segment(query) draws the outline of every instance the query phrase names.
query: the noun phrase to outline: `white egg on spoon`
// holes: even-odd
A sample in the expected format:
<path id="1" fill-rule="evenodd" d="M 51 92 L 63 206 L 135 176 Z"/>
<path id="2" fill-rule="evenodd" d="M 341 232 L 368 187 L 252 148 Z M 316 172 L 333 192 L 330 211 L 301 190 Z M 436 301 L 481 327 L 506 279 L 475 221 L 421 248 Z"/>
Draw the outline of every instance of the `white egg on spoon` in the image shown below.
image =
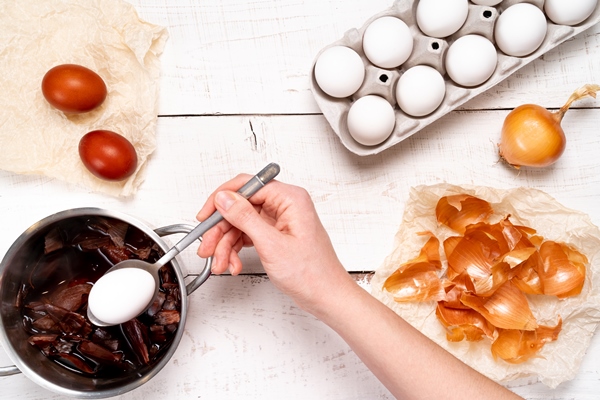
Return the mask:
<path id="1" fill-rule="evenodd" d="M 398 18 L 390 16 L 386 16 L 377 19 L 370 23 L 363 34 L 363 50 L 367 58 L 375 65 L 381 68 L 396 68 L 405 62 L 411 55 L 413 48 L 413 38 L 410 29 L 406 23 Z"/>
<path id="2" fill-rule="evenodd" d="M 571 26 L 576 25 L 586 20 L 593 13 L 597 6 L 599 0 L 546 0 L 544 4 L 544 10 L 549 19 L 556 24 L 561 25 L 567 25 Z"/>
<path id="3" fill-rule="evenodd" d="M 524 57 L 534 52 L 541 46 L 547 33 L 547 23 L 545 15 L 541 9 L 532 4 L 526 3 L 519 3 L 509 7 L 501 13 L 496 22 L 494 29 L 494 38 L 497 46 L 505 54 L 516 57 Z"/>
<path id="4" fill-rule="evenodd" d="M 88 298 L 88 307 L 93 310 L 93 315 L 105 325 L 116 325 L 132 319 L 136 317 L 148 307 L 148 303 L 154 298 L 155 292 L 155 281 L 151 273 L 142 269 L 136 268 L 123 268 L 108 273 L 101 278 L 95 285 Z"/>
<path id="5" fill-rule="evenodd" d="M 333 46 L 323 51 L 319 56 L 315 64 L 314 71 L 314 77 L 319 88 L 328 95 L 337 98 L 345 98 L 353 95 L 362 86 L 365 76 L 365 69 L 363 61 L 356 51 L 346 46 Z"/>

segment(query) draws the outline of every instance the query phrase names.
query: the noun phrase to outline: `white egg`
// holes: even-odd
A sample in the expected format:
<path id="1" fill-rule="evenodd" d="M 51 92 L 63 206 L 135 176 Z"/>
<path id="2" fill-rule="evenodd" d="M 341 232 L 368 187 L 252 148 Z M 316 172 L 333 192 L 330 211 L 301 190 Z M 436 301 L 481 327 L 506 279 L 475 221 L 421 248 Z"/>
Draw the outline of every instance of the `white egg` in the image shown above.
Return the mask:
<path id="1" fill-rule="evenodd" d="M 367 146 L 371 146 L 379 144 L 386 140 L 393 131 L 395 124 L 395 115 L 394 110 L 390 103 L 382 97 L 375 95 L 367 95 L 356 100 L 351 106 L 348 112 L 347 123 L 349 132 L 354 139 L 359 143 Z"/>
<path id="2" fill-rule="evenodd" d="M 361 86 L 365 77 L 365 71 L 364 64 L 360 56 L 353 50 L 344 46 L 333 46 L 324 50 L 319 56 L 315 64 L 314 71 L 315 80 L 320 88 L 327 94 L 333 97 L 340 98 L 348 97 L 355 93 Z"/>
<path id="3" fill-rule="evenodd" d="M 437 38 L 444 38 L 456 32 L 462 27 L 466 20 L 468 15 L 468 0 L 420 0 L 418 3 L 416 13 L 417 24 L 420 29 L 425 35 Z"/>
<path id="4" fill-rule="evenodd" d="M 438 71 L 430 66 L 418 65 L 407 70 L 399 79 L 396 88 L 396 97 L 399 107 L 407 114 L 418 117 L 428 115 L 437 109 L 442 102 L 445 96 L 445 84 L 444 79 Z"/>
<path id="5" fill-rule="evenodd" d="M 502 2 L 502 0 L 471 0 L 474 4 L 488 6 L 493 6 L 498 4 Z"/>
<path id="6" fill-rule="evenodd" d="M 445 64 L 448 75 L 457 84 L 468 87 L 480 85 L 489 79 L 495 71 L 497 63 L 497 53 L 494 45 L 487 39 L 482 36 L 473 34 L 460 37 L 448 48 L 446 53 Z"/>
<path id="7" fill-rule="evenodd" d="M 370 23 L 363 34 L 363 49 L 366 56 L 372 63 L 381 68 L 394 68 L 399 66 L 407 60 L 411 54 L 413 49 L 413 37 L 407 24 L 403 21 L 395 17 L 387 16 L 376 19 Z"/>
<path id="8" fill-rule="evenodd" d="M 136 268 L 123 268 L 115 270 L 104 275 L 94 284 L 88 298 L 88 306 L 94 316 L 108 324 L 115 325 L 123 323 L 132 319 L 143 313 L 155 294 L 155 280 L 149 272 Z"/>
<path id="9" fill-rule="evenodd" d="M 519 3 L 509 7 L 501 13 L 496 22 L 494 30 L 494 36 L 496 44 L 501 51 L 510 56 L 519 57 L 526 56 L 532 53 L 540 47 L 547 33 L 547 23 L 545 15 L 541 9 L 529 3 Z"/>
<path id="10" fill-rule="evenodd" d="M 546 0 L 544 4 L 544 10 L 549 19 L 553 22 L 560 25 L 576 25 L 585 20 L 593 13 L 598 3 L 598 0 Z"/>

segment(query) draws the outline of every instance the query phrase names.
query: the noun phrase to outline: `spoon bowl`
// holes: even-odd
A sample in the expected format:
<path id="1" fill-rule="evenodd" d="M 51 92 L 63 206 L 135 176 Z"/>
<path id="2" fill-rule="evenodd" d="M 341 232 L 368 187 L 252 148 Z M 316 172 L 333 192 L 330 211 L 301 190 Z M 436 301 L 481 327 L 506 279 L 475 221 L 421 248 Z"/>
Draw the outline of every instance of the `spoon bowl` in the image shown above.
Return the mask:
<path id="1" fill-rule="evenodd" d="M 118 263 L 108 270 L 93 286 L 89 295 L 87 313 L 88 317 L 92 323 L 98 326 L 109 326 L 121 324 L 141 314 L 152 305 L 159 290 L 160 281 L 158 270 L 224 218 L 217 210 L 212 215 L 200 223 L 157 261 L 153 264 L 137 259 L 124 260 Z M 271 163 L 254 176 L 243 186 L 238 190 L 239 194 L 246 198 L 250 197 L 280 173 L 279 164 Z"/>
<path id="2" fill-rule="evenodd" d="M 99 279 L 94 286 L 98 288 L 89 294 L 87 315 L 90 321 L 96 326 L 112 326 L 130 320 L 140 314 L 139 310 L 145 311 L 154 301 L 158 293 L 160 285 L 159 270 L 161 266 L 156 263 L 152 264 L 138 259 L 130 259 L 118 263 L 103 275 L 103 279 Z M 108 297 L 104 295 L 106 293 L 114 294 Z"/>

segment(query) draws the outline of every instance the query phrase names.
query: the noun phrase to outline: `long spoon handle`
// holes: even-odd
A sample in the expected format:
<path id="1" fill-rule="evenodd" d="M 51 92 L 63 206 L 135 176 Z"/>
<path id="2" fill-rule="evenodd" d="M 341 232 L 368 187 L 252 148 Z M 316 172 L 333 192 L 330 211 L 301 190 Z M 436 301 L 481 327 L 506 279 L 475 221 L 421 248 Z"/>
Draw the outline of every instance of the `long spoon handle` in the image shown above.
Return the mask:
<path id="1" fill-rule="evenodd" d="M 155 263 L 156 267 L 160 268 L 203 235 L 207 231 L 223 219 L 222 215 L 217 210 L 213 214 L 199 224 L 189 233 L 185 236 L 172 248 Z M 237 192 L 246 199 L 253 195 L 266 184 L 278 175 L 280 171 L 280 166 L 275 163 L 270 163 L 253 177 L 243 186 Z"/>

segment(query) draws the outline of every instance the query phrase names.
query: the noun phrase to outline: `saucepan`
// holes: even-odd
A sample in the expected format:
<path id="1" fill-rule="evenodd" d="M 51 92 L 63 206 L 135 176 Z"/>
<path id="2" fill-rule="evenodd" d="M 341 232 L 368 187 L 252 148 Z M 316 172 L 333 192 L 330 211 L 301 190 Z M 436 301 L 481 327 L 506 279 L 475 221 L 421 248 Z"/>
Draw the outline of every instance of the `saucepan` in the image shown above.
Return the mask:
<path id="1" fill-rule="evenodd" d="M 157 247 L 163 253 L 168 251 L 170 247 L 161 237 L 177 233 L 188 233 L 195 227 L 182 224 L 153 229 L 146 224 L 127 214 L 98 208 L 77 208 L 56 213 L 34 224 L 18 237 L 7 252 L 0 265 L 0 342 L 14 365 L 10 366 L 0 367 L 0 376 L 22 373 L 31 380 L 42 387 L 62 395 L 79 398 L 105 398 L 119 395 L 134 389 L 147 382 L 157 374 L 169 361 L 175 352 L 183 334 L 188 310 L 188 296 L 204 283 L 210 275 L 211 258 L 206 259 L 204 268 L 201 273 L 187 284 L 176 258 L 170 262 L 180 294 L 180 320 L 170 342 L 153 362 L 145 366 L 106 378 L 83 374 L 66 368 L 45 355 L 40 349 L 27 342 L 32 335 L 25 330 L 21 304 L 17 300 L 22 297 L 27 271 L 31 271 L 35 256 L 40 254 L 40 246 L 44 247 L 44 238 L 58 226 L 63 226 L 71 221 L 91 218 L 108 219 L 123 222 L 145 234 Z"/>

